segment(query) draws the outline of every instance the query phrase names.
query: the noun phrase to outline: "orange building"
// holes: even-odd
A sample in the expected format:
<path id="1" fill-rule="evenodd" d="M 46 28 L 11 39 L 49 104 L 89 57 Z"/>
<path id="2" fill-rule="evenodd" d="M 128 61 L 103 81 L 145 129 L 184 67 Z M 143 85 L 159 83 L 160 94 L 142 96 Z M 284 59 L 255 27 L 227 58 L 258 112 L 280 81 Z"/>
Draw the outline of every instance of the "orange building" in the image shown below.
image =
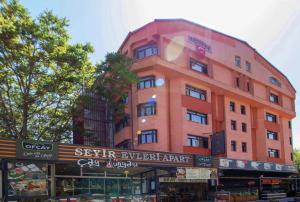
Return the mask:
<path id="1" fill-rule="evenodd" d="M 217 156 L 236 159 L 279 163 L 284 164 L 293 164 L 291 120 L 295 117 L 295 89 L 285 76 L 246 42 L 200 25 L 181 19 L 166 20 L 156 20 L 128 34 L 120 48 L 121 52 L 136 60 L 131 68 L 140 78 L 139 84 L 132 86 L 128 96 L 126 112 L 129 116 L 116 123 L 117 132 L 114 137 L 116 147 L 129 147 L 140 150 L 151 150 L 206 155 L 212 155 L 212 136 L 217 133 L 224 134 L 225 152 Z M 222 147 L 222 142 L 219 138 L 217 144 Z"/>

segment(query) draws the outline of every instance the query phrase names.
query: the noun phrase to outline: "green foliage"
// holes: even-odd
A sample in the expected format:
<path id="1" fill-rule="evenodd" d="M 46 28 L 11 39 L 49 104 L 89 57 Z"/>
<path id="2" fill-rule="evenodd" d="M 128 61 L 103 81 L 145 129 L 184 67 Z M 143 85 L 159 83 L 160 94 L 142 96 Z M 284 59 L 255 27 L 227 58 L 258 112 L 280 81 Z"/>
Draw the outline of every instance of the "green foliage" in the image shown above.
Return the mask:
<path id="1" fill-rule="evenodd" d="M 77 44 L 71 45 L 69 42 L 69 36 L 66 29 L 68 25 L 68 21 L 64 18 L 59 18 L 50 11 L 44 11 L 37 19 L 32 19 L 27 10 L 15 0 L 7 1 L 0 1 L 0 133 L 7 137 L 18 138 L 26 138 L 46 140 L 61 141 L 69 138 L 72 130 L 72 116 L 74 103 L 83 90 L 91 87 L 94 82 L 95 67 L 89 61 L 88 54 L 93 52 L 93 47 L 89 44 Z"/>
<path id="2" fill-rule="evenodd" d="M 111 110 L 112 120 L 118 116 L 122 116 L 124 111 L 124 103 L 120 102 L 119 100 L 126 97 L 131 85 L 138 82 L 138 78 L 136 74 L 129 70 L 130 66 L 133 64 L 133 60 L 122 54 L 118 53 L 110 53 L 106 55 L 105 60 L 101 63 L 96 65 L 97 69 L 96 70 L 96 80 L 94 88 L 96 94 L 100 96 L 107 104 L 107 105 Z"/>
<path id="3" fill-rule="evenodd" d="M 294 149 L 293 154 L 294 162 L 297 166 L 299 171 L 300 171 L 300 151 L 298 149 Z"/>

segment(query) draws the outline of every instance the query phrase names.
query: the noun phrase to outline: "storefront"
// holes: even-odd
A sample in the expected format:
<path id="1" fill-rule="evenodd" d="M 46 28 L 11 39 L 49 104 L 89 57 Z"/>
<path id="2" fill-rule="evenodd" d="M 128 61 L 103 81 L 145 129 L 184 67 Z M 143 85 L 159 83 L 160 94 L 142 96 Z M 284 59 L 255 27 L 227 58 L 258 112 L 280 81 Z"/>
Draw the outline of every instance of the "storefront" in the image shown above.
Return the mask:
<path id="1" fill-rule="evenodd" d="M 289 196 L 295 196 L 296 190 L 296 180 L 293 179 L 292 176 L 298 173 L 296 166 L 292 165 L 286 165 L 264 162 L 250 161 L 221 158 L 217 161 L 219 161 L 219 188 L 228 192 L 230 192 L 232 198 L 235 198 L 235 201 L 255 200 L 259 198 L 269 200 L 279 198 L 283 198 Z"/>
<path id="2" fill-rule="evenodd" d="M 214 191 L 216 187 L 217 177 L 217 169 L 212 168 L 212 164 L 203 164 L 207 159 L 197 160 L 196 156 L 183 154 L 148 151 L 124 150 L 76 145 L 41 142 L 25 141 L 19 141 L 0 139 L 1 148 L 0 153 L 2 168 L 2 175 L 3 194 L 2 198 L 6 200 L 19 200 L 19 199 L 31 201 L 50 198 L 55 199 L 75 198 L 80 199 L 90 198 L 100 201 L 113 201 L 118 198 L 121 202 L 127 199 L 151 201 L 193 201 L 206 200 L 209 193 Z"/>

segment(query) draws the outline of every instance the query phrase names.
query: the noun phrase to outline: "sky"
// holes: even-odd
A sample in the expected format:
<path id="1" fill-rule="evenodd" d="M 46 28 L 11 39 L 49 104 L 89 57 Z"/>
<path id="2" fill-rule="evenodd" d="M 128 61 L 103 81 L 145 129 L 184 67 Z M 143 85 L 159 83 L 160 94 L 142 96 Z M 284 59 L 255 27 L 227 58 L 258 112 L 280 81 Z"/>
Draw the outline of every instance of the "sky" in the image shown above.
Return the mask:
<path id="1" fill-rule="evenodd" d="M 21 2 L 29 11 L 34 17 L 37 16 L 46 9 L 51 10 L 57 15 L 61 17 L 66 17 L 69 21 L 69 25 L 68 29 L 71 36 L 71 43 L 82 43 L 89 42 L 94 46 L 95 52 L 90 57 L 93 62 L 98 62 L 104 59 L 106 52 L 117 51 L 129 31 L 132 31 L 155 19 L 176 18 L 183 18 L 219 31 L 246 41 L 267 59 L 276 67 L 285 74 L 298 92 L 300 92 L 300 0 L 225 0 L 133 0 L 21 0 Z M 296 98 L 296 112 L 299 116 L 293 120 L 293 131 L 294 147 L 300 149 L 300 102 L 300 98 Z"/>

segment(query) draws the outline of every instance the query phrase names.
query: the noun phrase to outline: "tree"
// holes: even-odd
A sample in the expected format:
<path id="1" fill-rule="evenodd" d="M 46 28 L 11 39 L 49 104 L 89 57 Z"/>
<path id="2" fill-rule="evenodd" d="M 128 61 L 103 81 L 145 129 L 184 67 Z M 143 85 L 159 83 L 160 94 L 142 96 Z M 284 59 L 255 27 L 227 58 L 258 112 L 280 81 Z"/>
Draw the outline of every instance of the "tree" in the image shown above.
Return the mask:
<path id="1" fill-rule="evenodd" d="M 60 18 L 56 16 L 50 11 L 45 11 L 35 19 L 31 17 L 26 9 L 16 0 L 0 1 L 0 135 L 16 139 L 23 138 L 28 138 L 40 140 L 46 140 L 61 141 L 69 138 L 72 131 L 72 114 L 74 110 L 74 103 L 83 90 L 90 87 L 94 81 L 95 66 L 93 66 L 89 60 L 88 55 L 94 51 L 90 44 L 70 44 L 67 30 L 68 22 L 65 18 Z"/>
<path id="2" fill-rule="evenodd" d="M 108 53 L 106 56 L 104 61 L 96 65 L 95 81 L 94 85 L 79 98 L 77 104 L 77 112 L 74 117 L 74 133 L 76 136 L 80 135 L 85 136 L 88 143 L 89 144 L 101 146 L 114 146 L 113 142 L 114 126 L 116 122 L 122 118 L 128 118 L 124 109 L 128 93 L 130 90 L 131 84 L 135 84 L 138 80 L 138 77 L 130 69 L 133 62 L 130 58 L 120 53 Z M 88 124 L 84 124 L 86 120 Z M 105 130 L 102 130 L 104 126 Z"/>
<path id="3" fill-rule="evenodd" d="M 124 99 L 128 96 L 128 91 L 130 91 L 130 86 L 138 82 L 138 78 L 136 74 L 130 70 L 131 65 L 133 64 L 133 60 L 122 54 L 117 52 L 118 53 L 108 53 L 105 58 L 105 60 L 101 63 L 96 65 L 95 84 L 94 89 L 95 93 L 103 99 L 106 103 L 108 107 L 111 111 L 111 121 L 113 121 L 116 117 L 124 115 L 124 103 L 119 100 Z"/>
<path id="4" fill-rule="evenodd" d="M 298 149 L 294 149 L 293 155 L 294 159 L 294 163 L 297 165 L 299 172 L 300 170 L 300 151 Z"/>

